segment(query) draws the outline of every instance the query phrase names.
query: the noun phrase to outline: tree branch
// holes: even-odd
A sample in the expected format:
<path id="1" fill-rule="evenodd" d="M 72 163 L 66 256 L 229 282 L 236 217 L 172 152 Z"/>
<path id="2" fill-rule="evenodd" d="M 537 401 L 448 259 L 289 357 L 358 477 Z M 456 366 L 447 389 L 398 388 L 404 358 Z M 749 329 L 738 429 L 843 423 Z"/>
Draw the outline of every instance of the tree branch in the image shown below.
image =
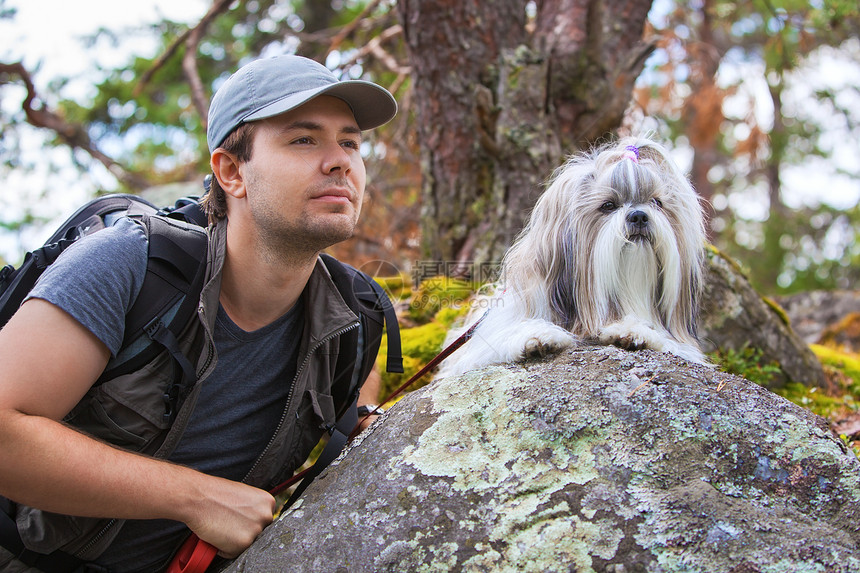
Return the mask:
<path id="1" fill-rule="evenodd" d="M 228 10 L 233 0 L 216 0 L 208 11 L 195 27 L 190 28 L 181 34 L 174 40 L 154 63 L 141 77 L 133 92 L 134 97 L 138 97 L 146 87 L 153 77 L 175 54 L 181 46 L 186 45 L 186 54 L 183 59 L 183 68 L 187 76 L 189 72 L 189 67 L 185 61 L 189 52 L 195 57 L 198 44 L 209 24 L 218 16 Z M 192 75 L 188 76 L 195 105 L 199 113 L 201 109 L 195 90 L 195 81 L 200 84 L 202 93 L 202 83 L 199 79 L 196 63 L 190 67 Z M 205 125 L 208 112 L 204 111 L 200 114 Z M 208 101 L 204 97 L 203 111 L 208 110 Z"/>
<path id="2" fill-rule="evenodd" d="M 123 183 L 133 189 L 139 190 L 149 186 L 149 182 L 139 175 L 129 171 L 117 161 L 102 152 L 93 142 L 84 126 L 68 122 L 59 114 L 48 109 L 38 96 L 31 75 L 21 62 L 11 63 L 0 63 L 0 74 L 6 74 L 19 77 L 27 90 L 27 95 L 22 103 L 22 108 L 29 124 L 35 127 L 47 129 L 53 131 L 62 142 L 74 149 L 81 149 L 104 166 Z"/>
<path id="3" fill-rule="evenodd" d="M 183 70 L 188 81 L 193 103 L 201 119 L 201 123 L 205 132 L 208 126 L 208 110 L 209 100 L 199 73 L 196 56 L 199 43 L 204 33 L 204 27 L 198 26 L 193 29 L 186 42 L 186 49 L 182 61 Z"/>
<path id="4" fill-rule="evenodd" d="M 368 4 L 356 18 L 349 24 L 341 28 L 339 32 L 332 37 L 328 50 L 329 53 L 339 49 L 341 43 L 354 32 L 370 13 L 379 5 L 381 0 L 374 0 Z"/>
<path id="5" fill-rule="evenodd" d="M 360 49 L 355 52 L 351 58 L 343 63 L 341 67 L 347 67 L 364 57 L 371 54 L 384 64 L 391 71 L 400 74 L 409 74 L 409 67 L 403 66 L 392 56 L 381 47 L 385 42 L 402 34 L 403 30 L 399 24 L 390 27 L 382 32 L 377 36 L 371 39 Z"/>

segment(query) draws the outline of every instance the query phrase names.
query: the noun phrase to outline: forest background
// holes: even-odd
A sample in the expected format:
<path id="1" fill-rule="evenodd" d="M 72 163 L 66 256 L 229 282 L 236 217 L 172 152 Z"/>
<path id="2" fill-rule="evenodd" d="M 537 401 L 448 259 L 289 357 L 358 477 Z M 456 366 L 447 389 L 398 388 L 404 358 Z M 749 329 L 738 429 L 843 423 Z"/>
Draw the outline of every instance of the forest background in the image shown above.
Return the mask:
<path id="1" fill-rule="evenodd" d="M 754 285 L 765 294 L 852 287 L 860 274 L 857 205 L 860 198 L 860 17 L 856 0 L 657 1 L 507 0 L 481 1 L 301 0 L 218 1 L 191 23 L 163 20 L 129 28 L 103 28 L 81 39 L 81 51 L 114 52 L 125 58 L 113 67 L 89 70 L 90 90 L 71 90 L 78 77 L 40 77 L 45 62 L 24 65 L 19 42 L 0 51 L 0 173 L 6 183 L 0 197 L 0 224 L 8 233 L 3 256 L 13 263 L 71 207 L 62 197 L 73 193 L 75 202 L 104 191 L 140 192 L 152 186 L 187 181 L 194 192 L 207 167 L 204 119 L 210 94 L 236 66 L 260 56 L 293 51 L 317 59 L 344 76 L 368 78 L 390 88 L 402 106 L 397 120 L 376 133 L 364 149 L 371 172 L 369 199 L 359 236 L 337 253 L 357 264 L 379 259 L 409 274 L 417 261 L 482 262 L 497 260 L 520 227 L 544 180 L 565 156 L 617 133 L 649 131 L 666 143 L 710 207 L 710 240 L 745 266 Z M 15 9 L 8 0 L 0 0 L 0 18 L 15 25 Z M 526 90 L 514 82 L 535 83 Z"/>
<path id="2" fill-rule="evenodd" d="M 15 265 L 84 199 L 105 192 L 198 194 L 208 165 L 204 122 L 211 94 L 238 66 L 257 57 L 296 52 L 324 63 L 342 77 L 370 79 L 390 89 L 401 105 L 397 119 L 368 135 L 362 149 L 370 171 L 367 197 L 357 237 L 332 249 L 337 256 L 376 275 L 401 277 L 385 284 L 400 304 L 405 325 L 427 328 L 405 351 L 423 356 L 435 352 L 452 317 L 440 319 L 426 301 L 463 301 L 474 284 L 492 277 L 492 269 L 523 224 L 547 177 L 568 155 L 620 134 L 649 132 L 668 146 L 708 206 L 710 242 L 739 262 L 758 292 L 769 295 L 824 289 L 854 289 L 860 272 L 860 166 L 860 11 L 857 0 L 695 0 L 689 3 L 672 0 L 217 0 L 199 3 L 200 15 L 179 21 L 153 15 L 146 24 L 102 28 L 80 39 L 80 49 L 102 63 L 79 77 L 26 57 L 26 42 L 8 42 L 0 52 L 0 236 L 0 257 Z M 432 297 L 421 279 L 442 273 L 466 280 L 463 293 Z M 0 24 L 15 31 L 17 9 L 11 0 L 0 0 Z M 45 10 L 46 22 L 63 12 Z"/>

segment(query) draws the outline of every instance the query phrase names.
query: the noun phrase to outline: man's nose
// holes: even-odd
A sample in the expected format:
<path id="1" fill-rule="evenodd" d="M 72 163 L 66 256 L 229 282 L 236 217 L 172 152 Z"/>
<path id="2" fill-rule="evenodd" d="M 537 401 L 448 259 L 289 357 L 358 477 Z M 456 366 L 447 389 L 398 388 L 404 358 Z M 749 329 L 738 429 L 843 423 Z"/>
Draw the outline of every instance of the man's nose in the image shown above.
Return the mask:
<path id="1" fill-rule="evenodd" d="M 348 173 L 351 168 L 351 157 L 343 147 L 338 143 L 325 145 L 323 152 L 324 154 L 322 167 L 325 174 L 329 174 L 334 172 L 340 170 L 344 173 Z"/>

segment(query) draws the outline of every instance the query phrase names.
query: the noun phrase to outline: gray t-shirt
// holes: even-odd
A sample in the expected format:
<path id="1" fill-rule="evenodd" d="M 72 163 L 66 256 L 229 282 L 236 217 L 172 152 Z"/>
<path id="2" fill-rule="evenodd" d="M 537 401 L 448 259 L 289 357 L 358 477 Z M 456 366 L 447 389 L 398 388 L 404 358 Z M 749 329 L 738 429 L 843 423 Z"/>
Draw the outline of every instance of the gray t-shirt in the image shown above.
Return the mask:
<path id="1" fill-rule="evenodd" d="M 297 351 L 304 323 L 304 307 L 301 299 L 289 312 L 274 322 L 256 331 L 246 332 L 235 325 L 220 307 L 217 315 L 214 337 L 218 360 L 215 370 L 205 382 L 188 426 L 170 460 L 210 474 L 238 481 L 244 478 L 269 441 L 285 409 L 285 402 L 296 371 Z M 148 244 L 140 226 L 127 218 L 72 245 L 44 274 L 29 296 L 47 300 L 63 309 L 91 331 L 116 355 L 123 339 L 125 313 L 131 308 L 145 277 Z M 183 524 L 164 520 L 130 521 L 125 524 L 116 540 L 97 562 L 115 573 L 162 571 L 168 559 L 188 533 Z"/>

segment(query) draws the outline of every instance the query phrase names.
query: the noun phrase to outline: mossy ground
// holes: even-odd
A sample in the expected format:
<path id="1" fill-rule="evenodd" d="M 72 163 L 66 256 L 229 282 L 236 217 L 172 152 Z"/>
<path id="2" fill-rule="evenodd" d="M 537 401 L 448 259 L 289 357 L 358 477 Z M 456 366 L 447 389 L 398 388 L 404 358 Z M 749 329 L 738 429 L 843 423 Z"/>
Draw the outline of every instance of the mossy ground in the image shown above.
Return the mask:
<path id="1" fill-rule="evenodd" d="M 825 387 L 804 384 L 802 381 L 790 381 L 782 388 L 775 390 L 781 396 L 825 418 L 833 424 L 857 414 L 860 410 L 860 356 L 842 346 L 830 343 L 810 345 L 823 367 L 827 383 Z M 763 386 L 768 386 L 771 379 L 780 369 L 777 363 L 764 363 L 761 359 L 761 352 L 748 347 L 738 352 L 732 351 L 718 351 L 710 355 L 711 359 L 725 371 L 742 376 Z M 856 440 L 851 436 L 842 435 L 842 438 L 860 458 L 860 435 Z"/>
<path id="2" fill-rule="evenodd" d="M 383 338 L 377 361 L 382 380 L 379 400 L 383 400 L 423 368 L 443 350 L 443 346 L 448 330 L 469 311 L 468 303 L 479 285 L 466 281 L 441 277 L 426 279 L 413 290 L 404 286 L 398 291 L 400 304 L 400 331 L 404 368 L 404 373 L 385 373 L 385 361 L 387 354 L 387 337 Z M 415 390 L 427 384 L 432 378 L 432 371 L 409 386 L 408 391 Z M 398 284 L 396 280 L 377 279 L 387 289 Z"/>

